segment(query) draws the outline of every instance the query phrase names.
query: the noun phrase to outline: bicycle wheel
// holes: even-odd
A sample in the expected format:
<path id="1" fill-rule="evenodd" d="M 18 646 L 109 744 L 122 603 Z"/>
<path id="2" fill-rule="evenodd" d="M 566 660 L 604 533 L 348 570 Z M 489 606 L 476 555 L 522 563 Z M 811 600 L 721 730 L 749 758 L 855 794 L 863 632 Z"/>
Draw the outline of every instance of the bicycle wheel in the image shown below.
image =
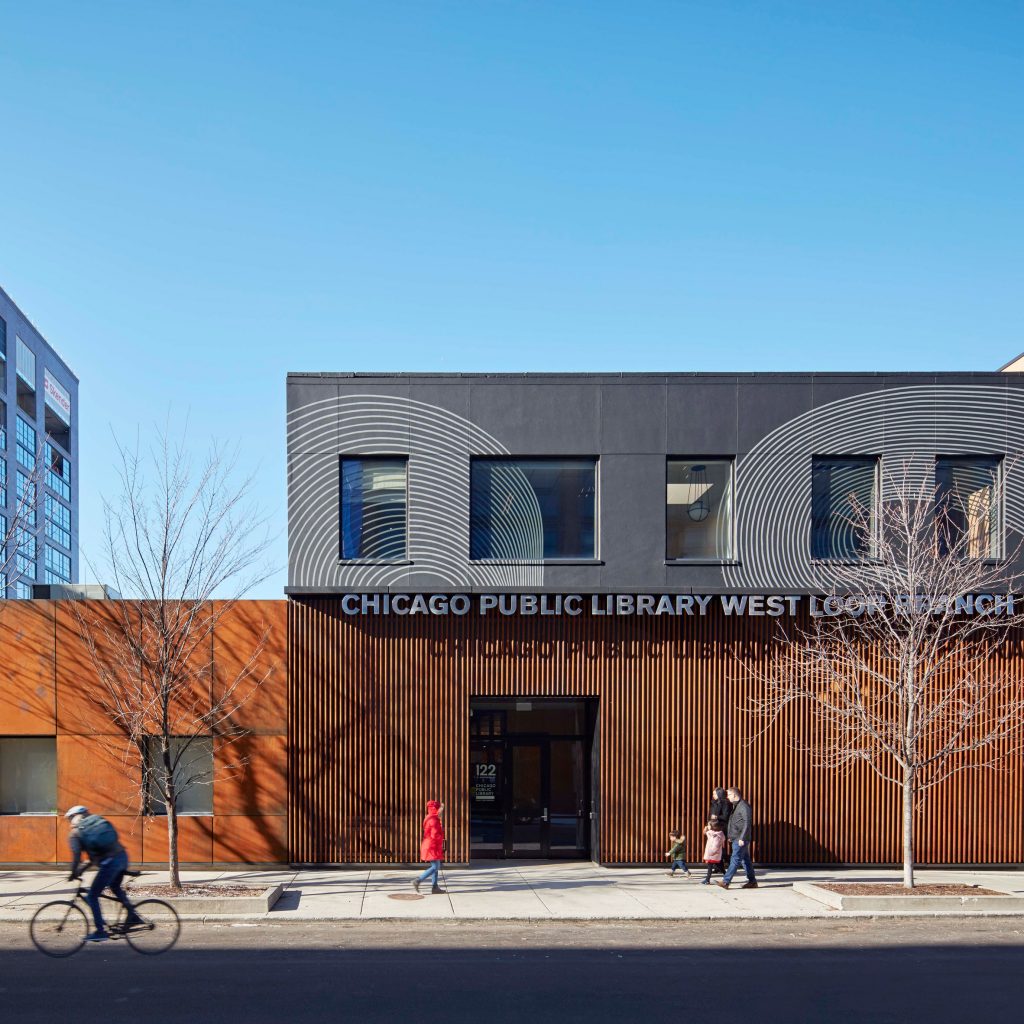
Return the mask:
<path id="1" fill-rule="evenodd" d="M 169 950 L 176 942 L 180 933 L 180 920 L 176 911 L 170 904 L 158 899 L 147 899 L 135 904 L 135 912 L 144 922 L 125 929 L 124 936 L 133 949 L 142 954 L 155 955 Z"/>
<path id="2" fill-rule="evenodd" d="M 72 955 L 82 947 L 89 930 L 88 918 L 82 908 L 72 901 L 56 901 L 44 905 L 37 910 L 30 921 L 30 935 L 33 943 L 39 951 L 49 956 L 61 958 Z"/>

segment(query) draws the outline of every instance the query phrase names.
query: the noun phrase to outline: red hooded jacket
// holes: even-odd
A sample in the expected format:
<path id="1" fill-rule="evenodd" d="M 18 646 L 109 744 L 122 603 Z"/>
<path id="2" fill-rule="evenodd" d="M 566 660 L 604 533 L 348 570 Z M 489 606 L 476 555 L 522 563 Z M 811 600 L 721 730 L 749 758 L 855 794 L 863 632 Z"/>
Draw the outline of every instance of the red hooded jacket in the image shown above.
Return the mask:
<path id="1" fill-rule="evenodd" d="M 427 803 L 427 815 L 422 824 L 421 860 L 428 861 L 443 860 L 444 846 L 444 829 L 438 814 L 440 804 L 436 801 L 432 800 Z"/>

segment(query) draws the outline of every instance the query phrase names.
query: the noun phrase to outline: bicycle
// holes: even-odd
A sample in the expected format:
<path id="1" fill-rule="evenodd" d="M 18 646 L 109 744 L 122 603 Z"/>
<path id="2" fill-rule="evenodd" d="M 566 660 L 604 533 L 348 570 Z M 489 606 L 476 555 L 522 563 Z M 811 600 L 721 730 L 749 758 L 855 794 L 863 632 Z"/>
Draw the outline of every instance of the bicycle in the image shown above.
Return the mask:
<path id="1" fill-rule="evenodd" d="M 60 958 L 71 956 L 83 947 L 90 929 L 90 917 L 88 904 L 85 899 L 87 888 L 80 885 L 73 899 L 54 901 L 41 906 L 32 917 L 30 924 L 30 935 L 33 943 L 38 950 L 48 956 Z M 135 903 L 135 912 L 142 919 L 140 923 L 127 926 L 127 909 L 111 894 L 103 892 L 100 898 L 116 903 L 120 909 L 118 917 L 107 929 L 110 940 L 124 939 L 135 951 L 145 955 L 155 955 L 165 952 L 174 946 L 180 934 L 180 919 L 174 907 L 162 900 L 151 898 Z M 126 877 L 139 877 L 140 871 L 126 871 Z"/>

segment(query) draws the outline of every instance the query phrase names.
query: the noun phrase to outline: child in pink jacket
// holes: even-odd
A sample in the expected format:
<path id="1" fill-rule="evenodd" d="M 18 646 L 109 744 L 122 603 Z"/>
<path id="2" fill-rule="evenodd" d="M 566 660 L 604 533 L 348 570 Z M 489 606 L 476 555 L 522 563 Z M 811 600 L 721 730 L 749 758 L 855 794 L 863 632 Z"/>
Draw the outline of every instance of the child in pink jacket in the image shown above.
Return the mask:
<path id="1" fill-rule="evenodd" d="M 703 859 L 707 867 L 705 879 L 700 884 L 709 885 L 712 873 L 716 866 L 721 865 L 725 843 L 725 836 L 717 819 L 713 817 L 703 829 L 706 840 Z"/>

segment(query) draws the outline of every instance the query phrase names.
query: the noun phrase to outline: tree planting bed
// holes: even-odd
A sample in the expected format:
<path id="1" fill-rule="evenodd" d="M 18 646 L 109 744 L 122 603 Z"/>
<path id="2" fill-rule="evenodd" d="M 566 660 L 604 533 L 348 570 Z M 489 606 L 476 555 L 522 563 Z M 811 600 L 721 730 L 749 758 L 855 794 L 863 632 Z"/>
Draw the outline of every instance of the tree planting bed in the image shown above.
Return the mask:
<path id="1" fill-rule="evenodd" d="M 815 883 L 800 881 L 794 883 L 793 890 L 837 910 L 865 912 L 947 912 L 954 913 L 973 912 L 1024 913 L 1024 897 L 1008 891 L 960 883 L 927 883 L 908 890 L 900 882 L 825 882 Z"/>
<path id="2" fill-rule="evenodd" d="M 232 884 L 210 883 L 185 883 L 180 891 L 168 885 L 145 883 L 129 886 L 127 890 L 129 897 L 133 899 L 153 897 L 165 900 L 172 905 L 179 914 L 190 916 L 196 915 L 249 914 L 267 913 L 273 906 L 283 891 L 283 885 L 278 884 L 267 887 Z"/>

